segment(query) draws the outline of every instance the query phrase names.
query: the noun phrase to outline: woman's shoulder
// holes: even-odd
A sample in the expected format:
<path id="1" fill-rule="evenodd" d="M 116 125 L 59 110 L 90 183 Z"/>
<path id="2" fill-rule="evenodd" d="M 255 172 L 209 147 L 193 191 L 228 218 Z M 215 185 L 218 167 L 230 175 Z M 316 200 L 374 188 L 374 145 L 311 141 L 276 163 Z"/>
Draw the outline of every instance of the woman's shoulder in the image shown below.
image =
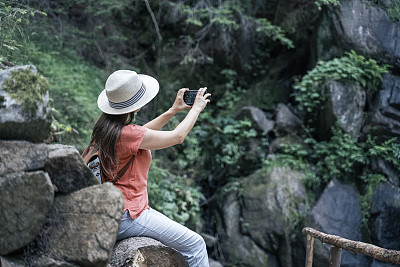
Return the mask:
<path id="1" fill-rule="evenodd" d="M 135 124 L 131 124 L 133 125 L 128 125 L 123 127 L 122 132 L 123 133 L 129 134 L 133 133 L 137 133 L 146 132 L 147 130 L 147 128 L 146 127 Z"/>
<path id="2" fill-rule="evenodd" d="M 132 140 L 132 139 L 136 140 L 140 139 L 139 140 L 143 139 L 144 136 L 147 131 L 147 129 L 146 127 L 134 124 L 132 125 L 128 125 L 123 127 L 121 134 L 121 140 L 127 139 Z"/>

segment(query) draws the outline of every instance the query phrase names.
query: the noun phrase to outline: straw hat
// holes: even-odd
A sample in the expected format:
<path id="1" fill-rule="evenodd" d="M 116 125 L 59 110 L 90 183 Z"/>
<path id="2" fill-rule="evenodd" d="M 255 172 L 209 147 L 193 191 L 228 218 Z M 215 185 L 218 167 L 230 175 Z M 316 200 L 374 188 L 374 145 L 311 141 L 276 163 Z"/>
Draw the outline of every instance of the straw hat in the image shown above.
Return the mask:
<path id="1" fill-rule="evenodd" d="M 137 74 L 136 72 L 128 70 L 118 70 L 111 74 L 106 81 L 105 88 L 99 96 L 97 102 L 98 106 L 104 113 L 116 115 L 129 113 L 142 107 L 152 100 L 157 94 L 159 90 L 159 84 L 157 80 L 150 76 L 142 74 Z"/>

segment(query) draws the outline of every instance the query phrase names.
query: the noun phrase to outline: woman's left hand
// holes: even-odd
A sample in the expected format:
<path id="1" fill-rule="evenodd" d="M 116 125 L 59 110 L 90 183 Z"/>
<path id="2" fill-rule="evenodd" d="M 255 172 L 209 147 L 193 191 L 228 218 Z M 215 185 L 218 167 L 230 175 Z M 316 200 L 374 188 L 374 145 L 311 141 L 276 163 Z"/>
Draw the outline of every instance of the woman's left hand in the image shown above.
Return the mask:
<path id="1" fill-rule="evenodd" d="M 183 88 L 178 91 L 175 101 L 172 106 L 171 109 L 173 109 L 177 113 L 186 109 L 190 109 L 192 107 L 185 103 L 183 99 L 184 93 L 186 91 L 190 89 L 186 88 Z"/>

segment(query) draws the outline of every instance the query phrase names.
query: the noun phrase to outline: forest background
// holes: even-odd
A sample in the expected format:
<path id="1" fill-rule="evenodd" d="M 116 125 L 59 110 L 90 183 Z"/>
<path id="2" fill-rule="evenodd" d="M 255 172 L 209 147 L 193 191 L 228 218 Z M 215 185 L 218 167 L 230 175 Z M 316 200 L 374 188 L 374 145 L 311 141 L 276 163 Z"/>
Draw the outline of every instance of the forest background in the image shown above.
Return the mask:
<path id="1" fill-rule="evenodd" d="M 195 127 L 182 145 L 152 153 L 154 158 L 150 172 L 149 190 L 151 205 L 164 212 L 168 216 L 198 231 L 214 234 L 217 219 L 210 204 L 222 192 L 241 189 L 237 178 L 248 175 L 257 169 L 278 164 L 303 171 L 311 203 L 331 179 L 338 178 L 342 181 L 355 184 L 361 189 L 363 210 L 368 210 L 373 187 L 387 178 L 368 168 L 371 156 L 384 156 L 398 171 L 400 167 L 400 147 L 396 138 L 381 139 L 371 136 L 356 140 L 338 128 L 332 128 L 326 137 L 316 135 L 312 114 L 325 97 L 319 90 L 319 82 L 328 78 L 334 78 L 358 82 L 368 89 L 371 96 L 378 91 L 382 76 L 389 67 L 351 51 L 341 51 L 340 55 L 322 62 L 316 62 L 312 55 L 309 41 L 313 32 L 313 26 L 323 12 L 330 12 L 341 3 L 337 0 L 297 1 L 268 1 L 211 0 L 176 1 L 160 0 L 151 1 L 125 0 L 29 0 L 21 1 L 5 0 L 0 3 L 0 61 L 4 64 L 33 64 L 48 81 L 53 113 L 53 141 L 76 146 L 80 151 L 89 143 L 92 127 L 100 115 L 96 102 L 109 74 L 118 69 L 128 69 L 154 76 L 160 81 L 160 94 L 136 117 L 136 123 L 142 124 L 162 113 L 170 107 L 179 88 L 195 89 L 206 86 L 212 95 L 212 101 L 200 117 Z M 267 156 L 270 142 L 278 133 L 256 131 L 251 120 L 239 116 L 244 106 L 253 106 L 265 111 L 273 111 L 280 102 L 295 107 L 304 120 L 302 140 L 308 145 L 289 142 L 284 144 L 273 159 Z M 247 168 L 243 158 L 248 152 L 247 141 L 251 138 L 261 139 L 255 165 Z M 186 114 L 179 114 L 164 129 L 173 129 Z M 395 5 L 390 14 L 395 21 L 400 18 L 400 5 Z M 381 5 L 380 1 L 369 1 L 375 5 Z"/>

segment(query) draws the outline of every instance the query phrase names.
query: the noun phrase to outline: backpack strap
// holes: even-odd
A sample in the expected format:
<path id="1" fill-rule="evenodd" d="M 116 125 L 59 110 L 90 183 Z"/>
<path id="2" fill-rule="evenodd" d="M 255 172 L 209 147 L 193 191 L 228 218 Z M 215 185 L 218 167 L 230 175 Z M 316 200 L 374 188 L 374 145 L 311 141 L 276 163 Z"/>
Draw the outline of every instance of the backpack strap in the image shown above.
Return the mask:
<path id="1" fill-rule="evenodd" d="M 86 153 L 83 157 L 83 159 L 86 165 L 96 156 L 99 158 L 100 158 L 98 147 L 91 146 L 89 149 L 88 153 Z M 135 155 L 132 155 L 130 159 L 126 165 L 118 172 L 116 177 L 110 182 L 115 183 L 125 174 L 129 167 L 132 163 L 135 157 Z M 102 181 L 104 176 L 103 173 L 101 173 Z"/>
<path id="2" fill-rule="evenodd" d="M 135 157 L 135 155 L 132 155 L 130 159 L 126 165 L 118 172 L 116 177 L 112 180 L 112 183 L 116 183 L 126 172 L 133 161 Z"/>

